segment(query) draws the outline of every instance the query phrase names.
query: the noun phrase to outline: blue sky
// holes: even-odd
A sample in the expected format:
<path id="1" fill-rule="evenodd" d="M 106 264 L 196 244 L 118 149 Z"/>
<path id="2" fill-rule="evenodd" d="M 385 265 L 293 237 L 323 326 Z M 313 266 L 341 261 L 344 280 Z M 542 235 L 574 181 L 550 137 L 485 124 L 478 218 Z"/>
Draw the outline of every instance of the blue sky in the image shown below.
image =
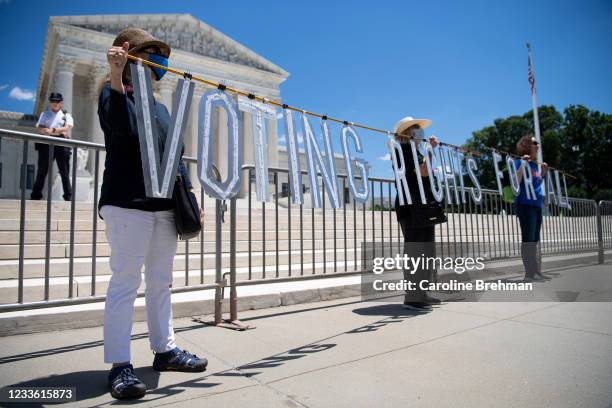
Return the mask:
<path id="1" fill-rule="evenodd" d="M 570 104 L 581 104 L 608 113 L 612 112 L 612 1 L 456 1 L 394 1 L 380 2 L 353 1 L 265 2 L 237 1 L 227 2 L 138 0 L 93 2 L 64 0 L 57 2 L 0 0 L 0 39 L 4 45 L 0 69 L 0 110 L 31 112 L 34 104 L 27 97 L 36 87 L 48 16 L 55 15 L 144 13 L 190 13 L 287 70 L 291 77 L 280 87 L 286 103 L 317 112 L 380 128 L 391 129 L 397 120 L 408 115 L 433 119 L 433 126 L 427 130 L 447 142 L 461 144 L 476 130 L 491 123 L 496 118 L 526 112 L 531 108 L 527 74 L 526 41 L 532 42 L 539 103 L 555 105 L 560 110 Z M 385 135 L 360 131 L 365 150 L 363 157 L 371 163 L 373 176 L 391 176 L 390 164 L 379 159 L 386 154 Z M 338 127 L 332 127 L 334 150 L 340 152 Z"/>

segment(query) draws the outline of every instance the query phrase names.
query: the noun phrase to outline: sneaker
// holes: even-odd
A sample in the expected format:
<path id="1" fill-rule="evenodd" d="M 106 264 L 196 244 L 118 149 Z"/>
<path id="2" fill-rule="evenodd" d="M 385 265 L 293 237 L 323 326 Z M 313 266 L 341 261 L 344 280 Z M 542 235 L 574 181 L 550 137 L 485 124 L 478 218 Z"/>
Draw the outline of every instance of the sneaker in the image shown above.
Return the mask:
<path id="1" fill-rule="evenodd" d="M 188 352 L 177 347 L 173 348 L 175 349 L 162 353 L 156 353 L 153 364 L 153 368 L 157 371 L 170 371 L 193 372 L 204 372 L 208 363 L 207 358 L 200 358 L 195 355 Z"/>
<path id="2" fill-rule="evenodd" d="M 110 372 L 108 377 L 109 381 L 110 392 L 113 397 L 117 399 L 129 399 L 142 397 L 146 391 L 146 385 L 136 377 L 132 365 L 128 363 L 128 365 L 113 367 Z"/>
<path id="3" fill-rule="evenodd" d="M 428 303 L 424 302 L 404 302 L 403 304 L 403 308 L 411 310 L 422 311 L 430 311 L 431 307 Z"/>
<path id="4" fill-rule="evenodd" d="M 441 304 L 441 300 L 437 298 L 427 295 L 426 299 L 426 303 L 427 303 L 431 305 L 439 305 Z"/>

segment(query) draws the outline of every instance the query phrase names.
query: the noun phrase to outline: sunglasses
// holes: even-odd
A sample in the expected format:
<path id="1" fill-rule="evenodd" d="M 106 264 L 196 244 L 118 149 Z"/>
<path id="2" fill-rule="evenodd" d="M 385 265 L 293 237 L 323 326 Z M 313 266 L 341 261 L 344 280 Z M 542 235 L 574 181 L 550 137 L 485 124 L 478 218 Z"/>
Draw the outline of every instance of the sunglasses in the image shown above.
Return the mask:
<path id="1" fill-rule="evenodd" d="M 153 48 L 148 48 L 140 50 L 137 52 L 142 52 L 150 54 L 161 54 L 161 50 L 160 49 L 156 47 L 151 47 Z"/>

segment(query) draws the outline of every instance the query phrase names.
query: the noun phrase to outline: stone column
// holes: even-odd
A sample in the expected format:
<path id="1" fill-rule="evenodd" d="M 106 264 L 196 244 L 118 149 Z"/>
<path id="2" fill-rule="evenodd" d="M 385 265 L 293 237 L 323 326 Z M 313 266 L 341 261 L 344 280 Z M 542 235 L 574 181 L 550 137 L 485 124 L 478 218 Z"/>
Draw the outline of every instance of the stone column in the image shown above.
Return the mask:
<path id="1" fill-rule="evenodd" d="M 98 101 L 104 75 L 108 72 L 108 68 L 98 65 L 94 65 L 90 67 L 87 93 L 87 102 L 89 105 L 89 113 L 88 118 L 83 118 L 89 122 L 86 128 L 86 136 L 87 140 L 96 143 L 104 144 L 104 136 L 100 125 L 98 113 Z M 90 150 L 87 168 L 92 175 L 94 174 L 95 156 L 94 152 Z M 101 178 L 104 165 L 105 152 L 100 152 L 99 174 Z"/>
<path id="2" fill-rule="evenodd" d="M 222 181 L 226 180 L 228 175 L 227 161 L 228 153 L 228 137 L 229 137 L 227 124 L 228 122 L 228 115 L 224 108 L 215 108 L 215 110 L 212 114 L 213 120 L 213 128 L 212 130 L 216 136 L 217 145 L 213 146 L 214 156 L 213 162 L 218 169 L 220 173 Z"/>
<path id="3" fill-rule="evenodd" d="M 241 117 L 244 141 L 243 139 L 243 164 L 255 165 L 255 161 L 253 139 L 252 117 L 251 113 L 241 111 L 240 113 Z M 245 170 L 242 174 L 241 185 L 239 195 L 240 198 L 247 197 L 249 180 L 248 171 Z M 251 169 L 252 173 L 254 176 L 254 169 Z M 255 184 L 251 187 L 255 188 Z"/>
<path id="4" fill-rule="evenodd" d="M 60 92 L 63 96 L 63 106 L 68 112 L 72 112 L 73 90 L 74 69 L 77 61 L 74 58 L 62 55 L 57 55 L 55 62 L 55 66 L 56 68 L 54 86 L 49 89 L 50 92 Z"/>
<path id="5" fill-rule="evenodd" d="M 194 90 L 191 109 L 190 110 L 188 125 L 184 137 L 185 155 L 197 158 L 198 140 L 199 108 L 199 106 L 202 96 L 206 90 L 204 88 L 196 86 Z M 197 164 L 194 163 L 189 166 L 189 172 L 194 189 L 197 190 L 201 189 L 197 170 Z"/>
<path id="6" fill-rule="evenodd" d="M 169 112 L 172 113 L 173 107 L 173 97 L 177 82 L 176 79 L 164 77 L 159 83 L 160 102 L 165 105 Z"/>
<path id="7" fill-rule="evenodd" d="M 72 57 L 59 54 L 54 61 L 55 69 L 54 78 L 52 84 L 48 89 L 47 99 L 51 92 L 61 93 L 63 97 L 63 108 L 72 114 L 73 89 L 74 73 L 74 69 L 76 65 L 76 60 Z M 63 191 L 57 169 L 54 165 L 52 168 L 53 173 L 51 186 L 46 184 L 44 192 L 45 196 L 48 188 L 52 188 L 52 200 L 62 200 Z M 74 194 L 78 193 L 72 185 Z"/>

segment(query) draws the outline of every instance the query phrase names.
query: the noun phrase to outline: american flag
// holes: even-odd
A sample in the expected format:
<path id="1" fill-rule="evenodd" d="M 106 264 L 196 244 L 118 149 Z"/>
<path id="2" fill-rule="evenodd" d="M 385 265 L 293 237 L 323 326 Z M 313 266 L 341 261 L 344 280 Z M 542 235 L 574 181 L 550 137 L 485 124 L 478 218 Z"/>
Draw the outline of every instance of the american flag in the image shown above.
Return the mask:
<path id="1" fill-rule="evenodd" d="M 531 53 L 530 46 L 531 45 L 527 44 L 528 50 L 528 79 L 530 86 L 532 94 L 536 93 L 535 92 L 535 79 L 534 72 L 531 60 Z"/>

